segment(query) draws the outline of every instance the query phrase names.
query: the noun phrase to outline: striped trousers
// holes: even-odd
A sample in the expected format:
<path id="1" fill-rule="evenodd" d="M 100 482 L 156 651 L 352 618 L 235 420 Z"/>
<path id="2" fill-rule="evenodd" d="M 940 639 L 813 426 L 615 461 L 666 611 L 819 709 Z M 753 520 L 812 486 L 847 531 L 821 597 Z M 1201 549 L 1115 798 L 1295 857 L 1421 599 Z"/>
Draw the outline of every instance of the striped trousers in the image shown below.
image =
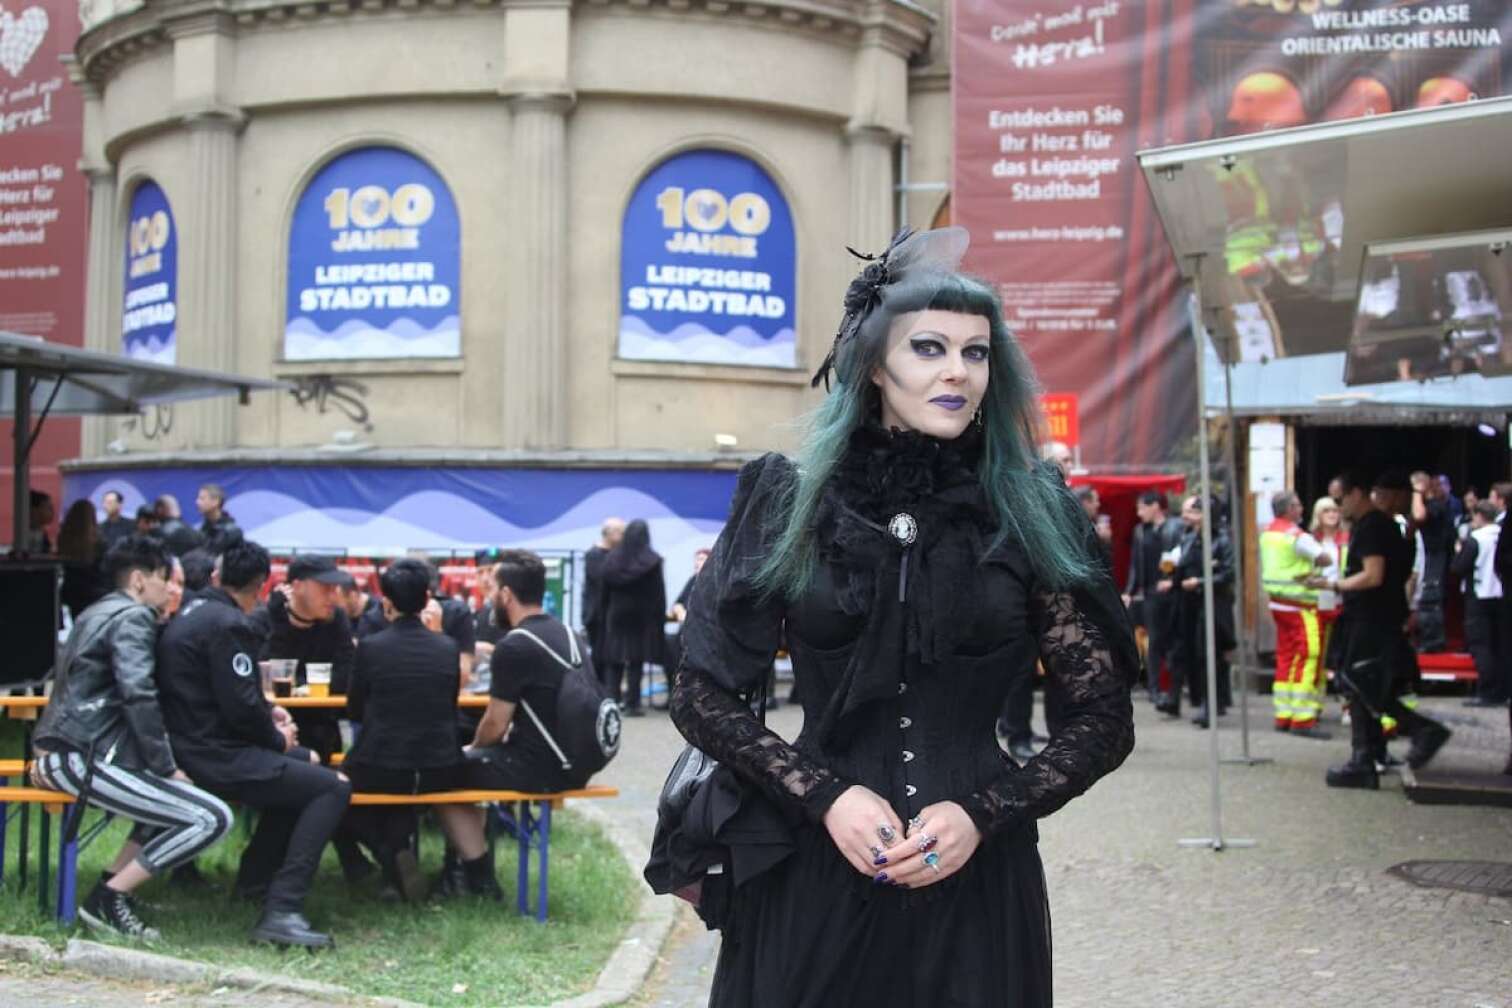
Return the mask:
<path id="1" fill-rule="evenodd" d="M 128 769 L 95 760 L 87 804 L 112 813 L 139 824 L 132 836 L 144 842 L 137 860 L 149 874 L 155 875 L 187 862 L 225 837 L 234 825 L 233 813 L 221 799 L 184 781 L 159 776 L 151 771 Z M 37 762 L 37 774 L 48 787 L 78 797 L 90 768 L 86 757 L 77 753 L 47 753 Z"/>

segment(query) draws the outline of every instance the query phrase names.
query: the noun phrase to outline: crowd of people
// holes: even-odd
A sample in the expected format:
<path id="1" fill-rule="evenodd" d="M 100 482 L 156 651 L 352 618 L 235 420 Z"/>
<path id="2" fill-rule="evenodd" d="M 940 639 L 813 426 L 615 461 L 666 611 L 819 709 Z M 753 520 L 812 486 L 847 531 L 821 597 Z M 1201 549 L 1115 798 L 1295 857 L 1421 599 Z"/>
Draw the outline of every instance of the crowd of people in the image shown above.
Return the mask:
<path id="1" fill-rule="evenodd" d="M 1410 699 L 1421 656 L 1443 652 L 1449 646 L 1445 608 L 1457 597 L 1464 599 L 1464 639 L 1476 669 L 1476 693 L 1468 705 L 1507 707 L 1512 689 L 1512 595 L 1502 585 L 1512 574 L 1512 538 L 1500 536 L 1512 483 L 1495 483 L 1482 501 L 1471 488 L 1458 498 L 1448 477 L 1391 468 L 1373 476 L 1351 471 L 1335 478 L 1309 509 L 1295 492 L 1278 492 L 1270 501 L 1273 518 L 1258 535 L 1261 587 L 1276 633 L 1273 697 L 1275 731 L 1324 740 L 1331 734 L 1320 726 L 1330 676 L 1345 696 L 1351 739 L 1351 759 L 1327 775 L 1330 786 L 1375 788 L 1381 771 L 1401 763 L 1385 746 L 1393 732 L 1411 740 L 1405 762 L 1414 768 L 1427 764 L 1449 738 L 1450 730 L 1418 713 Z M 1199 711 L 1193 722 L 1207 725 L 1202 585 L 1213 583 L 1220 716 L 1230 703 L 1227 653 L 1235 647 L 1233 546 L 1220 506 L 1212 537 L 1212 564 L 1203 565 L 1200 533 L 1205 514 L 1199 496 L 1184 499 L 1179 517 L 1168 515 L 1165 495 L 1150 491 L 1140 496 L 1124 596 L 1146 646 L 1149 697 L 1158 711 L 1179 717 L 1183 685 Z M 1084 491 L 1080 496 L 1093 517 L 1097 504 Z"/>
<path id="2" fill-rule="evenodd" d="M 98 543 L 96 598 L 78 596 L 48 705 L 33 735 L 35 785 L 63 791 L 136 824 L 121 850 L 78 909 L 91 926 L 135 938 L 156 937 L 133 893 L 148 880 L 168 874 L 190 886 L 210 883 L 194 869 L 194 858 L 232 832 L 231 804 L 257 811 L 257 823 L 240 857 L 232 895 L 262 908 L 251 936 L 258 941 L 315 948 L 333 944 L 303 913 L 325 845 L 334 845 L 348 883 L 376 877 L 383 898 L 417 900 L 433 895 L 501 898 L 484 811 L 470 803 L 433 806 L 448 848 L 439 879 L 423 878 L 414 854 L 419 818 L 415 806 L 348 807 L 353 791 L 414 794 L 466 788 L 552 792 L 581 786 L 602 763 L 573 757 L 572 705 L 558 703 L 579 674 L 598 687 L 591 660 L 573 631 L 545 611 L 546 564 L 529 550 L 499 550 L 485 576 L 489 603 L 478 613 L 440 591 L 437 569 L 422 557 L 401 557 L 383 567 L 376 596 L 326 556 L 295 556 L 285 582 L 267 591 L 273 563 L 264 547 L 241 536 L 211 486 L 200 492 L 201 530 L 190 529 L 167 508 L 152 511 L 154 529 L 121 528 L 118 506 L 86 541 Z M 328 676 L 330 695 L 345 696 L 344 708 L 289 710 L 267 694 L 272 661 L 294 665 L 293 691 L 305 692 L 316 668 Z M 459 692 L 468 688 L 489 694 L 480 718 L 459 709 Z"/>

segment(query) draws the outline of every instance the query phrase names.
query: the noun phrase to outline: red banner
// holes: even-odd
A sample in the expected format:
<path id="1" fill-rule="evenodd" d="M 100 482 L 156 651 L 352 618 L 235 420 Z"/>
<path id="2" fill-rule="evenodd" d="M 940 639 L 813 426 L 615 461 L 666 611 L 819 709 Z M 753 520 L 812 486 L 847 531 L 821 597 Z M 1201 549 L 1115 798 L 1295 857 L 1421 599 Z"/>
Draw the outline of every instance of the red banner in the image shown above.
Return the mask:
<path id="1" fill-rule="evenodd" d="M 24 0 L 0 10 L 0 329 L 76 346 L 83 343 L 87 214 L 87 187 L 78 166 L 82 151 L 82 98 L 67 78 L 61 58 L 71 53 L 80 30 L 79 5 L 75 0 Z M 56 462 L 79 454 L 79 426 L 76 420 L 49 420 L 32 452 L 33 485 L 54 495 L 58 516 L 64 511 Z M 0 421 L 0 460 L 6 468 L 0 478 L 0 540 L 10 541 L 12 450 L 11 423 Z"/>
<path id="2" fill-rule="evenodd" d="M 1041 408 L 1045 422 L 1045 435 L 1048 440 L 1060 442 L 1073 449 L 1080 445 L 1079 403 L 1077 395 L 1053 393 L 1041 396 Z"/>
<path id="3" fill-rule="evenodd" d="M 1192 0 L 957 0 L 954 18 L 954 220 L 972 232 L 967 268 L 997 283 L 1009 324 L 1021 337 L 1046 387 L 1080 396 L 1084 464 L 1155 465 L 1174 461 L 1196 428 L 1192 347 L 1177 272 L 1133 155 L 1138 149 L 1507 93 L 1506 46 L 1512 31 L 1512 6 L 1497 0 L 1414 2 L 1407 0 L 1231 0 L 1202 4 Z M 1342 223 L 1335 206 L 1272 205 L 1264 196 L 1276 187 L 1236 180 L 1234 199 L 1250 202 L 1253 231 L 1230 236 L 1229 274 L 1254 294 L 1256 324 L 1278 343 L 1287 325 L 1337 330 L 1342 350 L 1354 305 L 1337 306 L 1324 295 Z"/>

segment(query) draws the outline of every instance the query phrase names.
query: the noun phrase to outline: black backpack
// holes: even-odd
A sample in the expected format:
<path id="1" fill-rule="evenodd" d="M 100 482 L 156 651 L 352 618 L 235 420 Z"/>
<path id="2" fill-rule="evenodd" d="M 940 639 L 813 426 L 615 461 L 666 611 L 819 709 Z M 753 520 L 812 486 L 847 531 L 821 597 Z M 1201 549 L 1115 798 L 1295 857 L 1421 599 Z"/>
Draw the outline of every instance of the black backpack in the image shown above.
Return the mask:
<path id="1" fill-rule="evenodd" d="M 582 653 L 575 633 L 567 628 L 570 657 L 565 659 L 529 630 L 517 627 L 505 636 L 521 635 L 531 640 L 563 667 L 563 675 L 557 699 L 556 716 L 557 733 L 554 737 L 539 716 L 522 697 L 520 705 L 561 763 L 564 771 L 572 779 L 586 783 L 591 775 L 603 769 L 619 751 L 622 725 L 620 712 L 616 703 L 608 697 L 591 664 Z"/>

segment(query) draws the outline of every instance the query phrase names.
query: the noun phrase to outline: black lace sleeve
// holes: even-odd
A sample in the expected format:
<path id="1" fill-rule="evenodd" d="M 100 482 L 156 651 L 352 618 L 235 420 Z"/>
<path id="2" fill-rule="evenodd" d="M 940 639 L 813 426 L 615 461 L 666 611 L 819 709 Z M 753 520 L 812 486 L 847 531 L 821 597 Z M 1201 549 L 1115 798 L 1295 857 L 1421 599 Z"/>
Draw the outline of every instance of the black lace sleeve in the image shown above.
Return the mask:
<path id="1" fill-rule="evenodd" d="M 959 802 L 984 835 L 1021 822 L 1051 814 L 1122 763 L 1134 746 L 1131 699 L 1120 641 L 1109 642 L 1108 634 L 1121 632 L 1116 625 L 1105 628 L 1089 617 L 1077 594 L 1066 592 L 1038 592 L 1030 607 L 1050 688 L 1062 698 L 1063 724 L 1047 746 L 1022 768 L 1009 768 L 994 783 Z"/>
<path id="2" fill-rule="evenodd" d="M 772 453 L 743 468 L 733 504 L 731 516 L 694 584 L 681 637 L 683 657 L 670 698 L 670 715 L 681 733 L 691 743 L 757 786 L 774 800 L 818 822 L 847 785 L 816 760 L 800 752 L 764 726 L 741 697 L 750 695 L 766 677 L 781 641 L 783 610 L 781 600 L 765 596 L 754 584 L 754 574 L 769 553 L 792 474 L 792 462 Z"/>

